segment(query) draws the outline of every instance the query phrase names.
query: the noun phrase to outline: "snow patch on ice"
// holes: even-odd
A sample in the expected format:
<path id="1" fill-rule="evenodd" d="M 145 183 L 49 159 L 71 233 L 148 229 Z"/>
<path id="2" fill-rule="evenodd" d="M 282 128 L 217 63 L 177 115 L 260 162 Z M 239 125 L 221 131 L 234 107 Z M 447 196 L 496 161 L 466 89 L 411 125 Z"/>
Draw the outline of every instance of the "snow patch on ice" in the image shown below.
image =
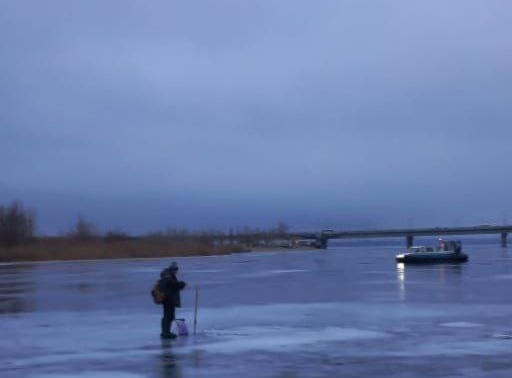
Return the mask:
<path id="1" fill-rule="evenodd" d="M 495 276 L 494 279 L 499 280 L 512 280 L 512 274 L 499 274 Z"/>
<path id="2" fill-rule="evenodd" d="M 260 328 L 246 327 L 235 329 L 223 334 L 229 339 L 202 345 L 199 349 L 215 353 L 238 353 L 253 350 L 258 350 L 275 351 L 284 350 L 288 351 L 292 348 L 312 344 L 331 342 L 374 339 L 388 337 L 388 333 L 351 328 L 329 327 L 317 330 L 304 330 L 287 328 L 271 327 Z"/>
<path id="3" fill-rule="evenodd" d="M 193 269 L 188 269 L 187 272 L 188 273 L 219 273 L 223 272 L 223 270 L 209 269 L 200 270 L 202 269 L 195 270 Z"/>
<path id="4" fill-rule="evenodd" d="M 500 333 L 498 334 L 493 334 L 492 337 L 494 338 L 508 340 L 508 339 L 512 339 L 512 334 L 506 333 Z"/>
<path id="5" fill-rule="evenodd" d="M 50 374 L 39 374 L 30 376 L 33 378 L 145 378 L 146 376 L 144 375 L 125 372 L 107 371 L 109 372 L 93 371 L 85 372 L 69 374 L 58 374 L 54 373 Z"/>
<path id="6" fill-rule="evenodd" d="M 291 269 L 287 270 L 270 270 L 252 273 L 244 275 L 246 277 L 265 277 L 277 275 L 281 274 L 300 273 L 307 272 L 310 270 L 302 269 Z"/>
<path id="7" fill-rule="evenodd" d="M 447 323 L 443 323 L 439 325 L 446 327 L 459 328 L 471 328 L 478 327 L 482 326 L 482 324 L 470 322 L 449 322 Z"/>

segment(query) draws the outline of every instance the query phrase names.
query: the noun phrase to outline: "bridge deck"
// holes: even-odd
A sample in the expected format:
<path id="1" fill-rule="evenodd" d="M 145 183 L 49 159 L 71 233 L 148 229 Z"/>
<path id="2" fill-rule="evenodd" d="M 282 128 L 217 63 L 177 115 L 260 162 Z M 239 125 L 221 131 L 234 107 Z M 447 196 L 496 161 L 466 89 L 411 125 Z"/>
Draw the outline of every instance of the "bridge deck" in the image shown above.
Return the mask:
<path id="1" fill-rule="evenodd" d="M 292 234 L 295 236 L 307 238 L 317 238 L 319 237 L 329 239 L 352 238 L 368 238 L 391 237 L 424 236 L 462 235 L 493 234 L 512 233 L 512 226 L 476 226 L 474 227 L 446 227 L 407 229 L 356 230 L 346 231 L 324 232 L 309 232 Z"/>
<path id="2" fill-rule="evenodd" d="M 507 247 L 507 239 L 508 233 L 512 233 L 512 226 L 485 226 L 481 226 L 465 227 L 449 227 L 394 229 L 368 230 L 332 231 L 297 233 L 290 235 L 297 237 L 315 239 L 320 242 L 321 248 L 325 248 L 329 239 L 369 238 L 394 237 L 406 237 L 408 247 L 412 245 L 414 236 L 435 236 L 458 235 L 471 235 L 494 234 L 501 234 L 501 246 Z"/>

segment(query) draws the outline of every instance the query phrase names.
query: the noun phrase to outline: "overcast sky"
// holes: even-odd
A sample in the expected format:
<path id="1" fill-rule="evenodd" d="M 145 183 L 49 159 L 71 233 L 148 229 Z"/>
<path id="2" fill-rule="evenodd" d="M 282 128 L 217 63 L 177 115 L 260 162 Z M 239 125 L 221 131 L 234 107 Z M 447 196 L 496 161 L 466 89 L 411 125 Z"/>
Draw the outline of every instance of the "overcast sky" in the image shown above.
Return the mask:
<path id="1" fill-rule="evenodd" d="M 419 0 L 226 0 L 140 1 L 0 0 L 0 203 L 18 200 L 36 211 L 40 233 L 64 233 L 80 214 L 104 229 L 114 228 L 136 233 L 168 227 L 204 228 L 271 227 L 282 220 L 295 230 L 420 226 L 455 226 L 512 222 L 512 0 Z"/>

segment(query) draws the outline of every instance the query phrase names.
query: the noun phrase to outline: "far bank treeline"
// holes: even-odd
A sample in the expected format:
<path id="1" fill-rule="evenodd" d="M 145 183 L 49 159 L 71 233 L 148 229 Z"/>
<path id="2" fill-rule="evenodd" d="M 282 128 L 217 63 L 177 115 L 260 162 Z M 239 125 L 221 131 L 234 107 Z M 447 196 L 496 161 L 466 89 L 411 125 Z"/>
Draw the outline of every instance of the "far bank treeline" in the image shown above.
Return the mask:
<path id="1" fill-rule="evenodd" d="M 214 230 L 192 231 L 176 228 L 153 232 L 140 236 L 135 236 L 119 230 L 109 230 L 101 233 L 94 224 L 82 217 L 78 217 L 76 222 L 63 236 L 51 237 L 36 234 L 36 213 L 19 202 L 15 202 L 8 205 L 0 205 L 0 262 L 18 261 L 73 260 L 123 258 L 164 257 L 224 254 L 248 251 L 254 248 L 277 247 L 289 247 L 288 226 L 281 222 L 274 228 L 264 230 L 245 227 L 238 229 L 232 229 L 226 232 Z"/>

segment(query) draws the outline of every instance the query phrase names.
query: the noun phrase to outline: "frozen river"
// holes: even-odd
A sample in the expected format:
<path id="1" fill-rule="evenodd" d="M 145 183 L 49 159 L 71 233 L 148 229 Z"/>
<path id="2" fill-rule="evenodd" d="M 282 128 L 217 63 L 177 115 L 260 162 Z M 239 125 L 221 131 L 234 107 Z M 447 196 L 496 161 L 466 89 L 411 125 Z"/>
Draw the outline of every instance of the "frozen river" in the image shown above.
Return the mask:
<path id="1" fill-rule="evenodd" d="M 512 253 L 495 245 L 464 245 L 471 261 L 463 265 L 397 266 L 393 260 L 397 247 L 332 247 L 325 251 L 293 251 L 270 253 L 249 253 L 218 257 L 0 265 L 0 374 L 1 378 L 22 377 L 134 378 L 193 377 L 473 377 L 512 377 Z M 180 277 L 190 284 L 181 297 L 184 306 L 177 315 L 186 319 L 190 330 L 193 322 L 194 287 L 199 287 L 200 303 L 197 335 L 162 342 L 159 337 L 161 308 L 152 303 L 149 292 L 161 269 L 174 260 L 181 266 Z"/>

